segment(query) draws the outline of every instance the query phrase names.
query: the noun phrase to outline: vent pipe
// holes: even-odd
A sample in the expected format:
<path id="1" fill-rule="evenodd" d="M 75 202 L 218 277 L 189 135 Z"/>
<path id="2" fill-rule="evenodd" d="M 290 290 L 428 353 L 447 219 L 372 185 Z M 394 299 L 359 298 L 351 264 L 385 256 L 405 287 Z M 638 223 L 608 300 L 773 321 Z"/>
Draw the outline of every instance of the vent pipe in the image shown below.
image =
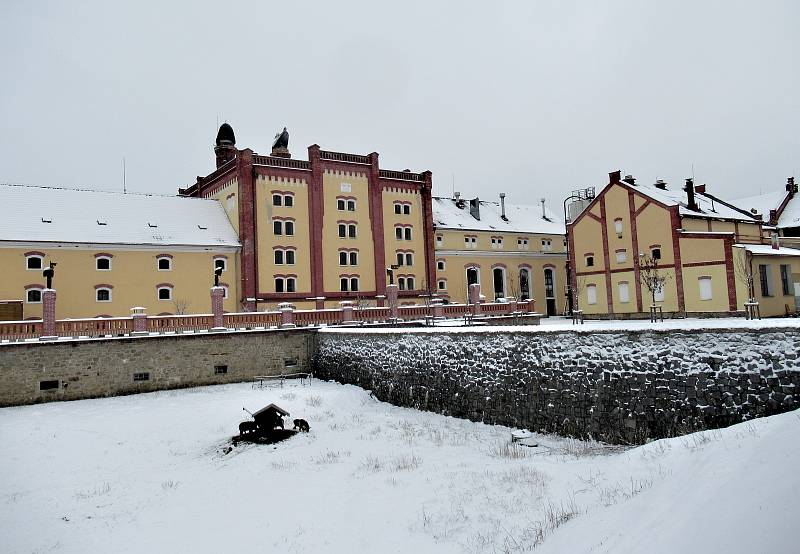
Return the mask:
<path id="1" fill-rule="evenodd" d="M 504 221 L 508 221 L 506 214 L 505 207 L 505 199 L 506 195 L 505 193 L 501 193 L 499 194 L 500 200 L 501 213 L 501 217 Z"/>
<path id="2" fill-rule="evenodd" d="M 684 189 L 687 195 L 687 208 L 693 211 L 700 211 L 696 202 L 695 194 L 695 190 L 692 178 L 687 178 L 686 183 Z"/>
<path id="3" fill-rule="evenodd" d="M 663 180 L 659 179 L 654 183 L 655 188 L 662 190 L 667 190 L 667 183 Z"/>

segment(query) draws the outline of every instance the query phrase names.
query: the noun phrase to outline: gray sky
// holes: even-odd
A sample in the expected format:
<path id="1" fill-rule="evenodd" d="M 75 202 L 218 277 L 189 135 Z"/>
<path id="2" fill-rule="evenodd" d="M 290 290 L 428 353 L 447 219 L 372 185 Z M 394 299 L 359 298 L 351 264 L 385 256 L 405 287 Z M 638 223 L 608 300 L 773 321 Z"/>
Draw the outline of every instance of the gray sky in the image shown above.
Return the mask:
<path id="1" fill-rule="evenodd" d="M 435 194 L 450 195 L 453 176 L 462 194 L 490 199 L 505 190 L 511 202 L 534 203 L 544 195 L 554 208 L 573 188 L 605 184 L 608 170 L 621 169 L 649 183 L 660 177 L 677 187 L 691 172 L 712 191 L 729 198 L 782 188 L 787 176 L 800 171 L 800 2 L 451 2 L 251 2 L 76 2 L 0 1 L 0 181 L 113 189 L 122 187 L 122 156 L 126 157 L 129 190 L 170 194 L 215 167 L 212 149 L 218 119 L 234 125 L 238 147 L 268 153 L 275 132 L 287 125 L 293 157 L 305 159 L 307 145 L 355 153 L 380 152 L 382 168 L 434 171 Z"/>

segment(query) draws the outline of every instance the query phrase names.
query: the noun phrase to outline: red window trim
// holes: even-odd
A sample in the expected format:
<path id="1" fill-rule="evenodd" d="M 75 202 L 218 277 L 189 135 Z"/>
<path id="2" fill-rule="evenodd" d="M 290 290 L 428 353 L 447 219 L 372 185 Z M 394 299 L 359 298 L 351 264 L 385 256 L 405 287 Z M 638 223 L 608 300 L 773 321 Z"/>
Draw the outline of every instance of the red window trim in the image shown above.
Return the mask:
<path id="1" fill-rule="evenodd" d="M 113 254 L 107 253 L 97 253 L 94 255 L 95 259 L 100 258 L 112 258 L 114 257 Z"/>
<path id="2" fill-rule="evenodd" d="M 97 290 L 103 288 L 101 289 L 106 289 L 113 290 L 113 285 L 107 284 L 96 284 L 95 286 L 94 284 L 94 289 Z"/>
<path id="3" fill-rule="evenodd" d="M 155 286 L 156 289 L 164 288 L 168 288 L 173 289 L 174 287 L 174 285 L 170 283 L 160 283 Z"/>

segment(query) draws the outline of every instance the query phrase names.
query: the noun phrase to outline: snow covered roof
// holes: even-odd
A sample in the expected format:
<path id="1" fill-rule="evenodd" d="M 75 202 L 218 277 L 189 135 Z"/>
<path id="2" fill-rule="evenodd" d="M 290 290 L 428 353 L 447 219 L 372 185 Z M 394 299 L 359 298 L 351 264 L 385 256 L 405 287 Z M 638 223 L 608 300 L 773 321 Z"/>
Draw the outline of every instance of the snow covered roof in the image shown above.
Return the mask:
<path id="1" fill-rule="evenodd" d="M 107 244 L 195 246 L 239 246 L 238 238 L 221 204 L 217 200 L 110 192 L 18 185 L 0 184 L 0 205 L 7 206 L 0 220 L 0 241 L 39 242 L 57 242 Z"/>
<path id="2" fill-rule="evenodd" d="M 756 209 L 758 213 L 763 216 L 764 221 L 769 221 L 770 210 L 775 210 L 779 209 L 787 194 L 786 190 L 780 190 L 754 196 L 747 197 L 735 200 L 736 205 L 748 209 Z M 796 195 L 789 199 L 776 224 L 777 228 L 800 227 L 800 201 Z"/>
<path id="3" fill-rule="evenodd" d="M 668 206 L 680 206 L 679 211 L 682 216 L 706 218 L 721 218 L 752 222 L 757 221 L 752 217 L 747 216 L 743 213 L 701 193 L 696 193 L 695 198 L 699 211 L 688 209 L 686 193 L 682 190 L 663 190 L 653 186 L 636 184 L 633 188 L 654 200 Z M 727 204 L 738 205 L 731 202 Z"/>
<path id="4" fill-rule="evenodd" d="M 534 206 L 505 203 L 507 221 L 503 219 L 500 202 L 479 201 L 479 209 L 480 221 L 472 216 L 470 210 L 470 199 L 461 199 L 461 208 L 455 199 L 440 197 L 432 197 L 434 227 L 441 229 L 461 229 L 465 230 L 549 234 L 557 234 L 564 235 L 566 231 L 564 223 L 557 218 L 551 210 L 545 208 L 545 218 L 542 213 L 542 205 Z"/>
<path id="5" fill-rule="evenodd" d="M 734 246 L 742 248 L 755 255 L 789 256 L 800 256 L 800 249 L 781 247 L 775 249 L 770 245 L 735 244 Z"/>

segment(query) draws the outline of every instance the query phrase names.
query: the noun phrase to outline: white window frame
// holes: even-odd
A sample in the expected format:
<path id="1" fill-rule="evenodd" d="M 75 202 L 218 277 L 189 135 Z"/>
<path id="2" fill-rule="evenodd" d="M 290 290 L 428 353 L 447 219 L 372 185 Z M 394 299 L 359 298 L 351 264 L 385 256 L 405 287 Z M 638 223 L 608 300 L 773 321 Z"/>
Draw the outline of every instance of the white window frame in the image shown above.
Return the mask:
<path id="1" fill-rule="evenodd" d="M 95 289 L 95 301 L 100 303 L 113 302 L 113 290 L 108 287 L 100 287 Z M 108 291 L 108 300 L 101 300 L 97 297 L 100 291 Z"/>
<path id="2" fill-rule="evenodd" d="M 28 304 L 41 304 L 42 302 L 42 291 L 45 289 L 42 287 L 32 287 L 27 289 L 26 290 L 26 294 L 25 296 L 27 305 Z M 39 300 L 37 301 L 32 301 L 30 300 L 28 294 L 32 291 L 38 291 L 39 293 Z"/>
<path id="3" fill-rule="evenodd" d="M 227 259 L 222 257 L 216 257 L 214 258 L 213 259 L 213 264 L 212 266 L 215 271 L 218 267 L 221 267 L 216 263 L 218 262 L 222 262 L 221 266 L 224 273 L 225 271 L 226 273 L 228 266 Z"/>
<path id="4" fill-rule="evenodd" d="M 627 250 L 620 250 L 615 253 L 617 263 L 627 263 L 628 260 L 627 255 Z"/>
<path id="5" fill-rule="evenodd" d="M 172 301 L 173 297 L 173 287 L 167 286 L 159 286 L 161 287 L 157 287 L 157 300 L 160 301 Z M 169 298 L 161 298 L 161 290 L 165 290 L 169 291 Z"/>
<path id="6" fill-rule="evenodd" d="M 439 279 L 437 283 L 437 286 L 438 290 L 447 290 L 447 283 L 446 279 Z"/>
<path id="7" fill-rule="evenodd" d="M 587 305 L 597 305 L 597 284 L 590 284 L 586 286 L 587 298 Z"/>
<path id="8" fill-rule="evenodd" d="M 405 266 L 413 266 L 413 253 L 405 253 Z"/>
<path id="9" fill-rule="evenodd" d="M 628 282 L 618 282 L 618 294 L 620 303 L 630 303 L 630 287 Z"/>
<path id="10" fill-rule="evenodd" d="M 26 260 L 26 270 L 31 271 L 40 271 L 44 269 L 44 256 L 36 254 L 25 256 Z M 33 268 L 29 267 L 29 259 L 39 259 L 40 268 Z"/>
<path id="11" fill-rule="evenodd" d="M 167 256 L 160 256 L 156 258 L 157 264 L 157 271 L 171 271 L 173 268 L 173 259 Z M 160 269 L 160 262 L 163 260 L 167 261 L 168 265 L 168 268 L 164 269 Z"/>
<path id="12" fill-rule="evenodd" d="M 442 235 L 436 235 L 436 245 L 438 246 L 442 246 L 443 242 L 443 238 Z"/>
<path id="13" fill-rule="evenodd" d="M 445 271 L 446 269 L 446 264 L 445 260 L 437 260 L 437 270 L 440 271 Z"/>
<path id="14" fill-rule="evenodd" d="M 112 258 L 111 256 L 99 256 L 95 258 L 95 267 L 96 271 L 111 271 L 113 267 L 113 263 Z M 109 266 L 107 269 L 102 269 L 98 267 L 98 264 L 99 260 L 108 260 Z"/>
<path id="15" fill-rule="evenodd" d="M 621 218 L 618 218 L 614 220 L 614 224 L 615 232 L 616 233 L 618 237 L 622 236 L 623 230 L 623 222 Z"/>

